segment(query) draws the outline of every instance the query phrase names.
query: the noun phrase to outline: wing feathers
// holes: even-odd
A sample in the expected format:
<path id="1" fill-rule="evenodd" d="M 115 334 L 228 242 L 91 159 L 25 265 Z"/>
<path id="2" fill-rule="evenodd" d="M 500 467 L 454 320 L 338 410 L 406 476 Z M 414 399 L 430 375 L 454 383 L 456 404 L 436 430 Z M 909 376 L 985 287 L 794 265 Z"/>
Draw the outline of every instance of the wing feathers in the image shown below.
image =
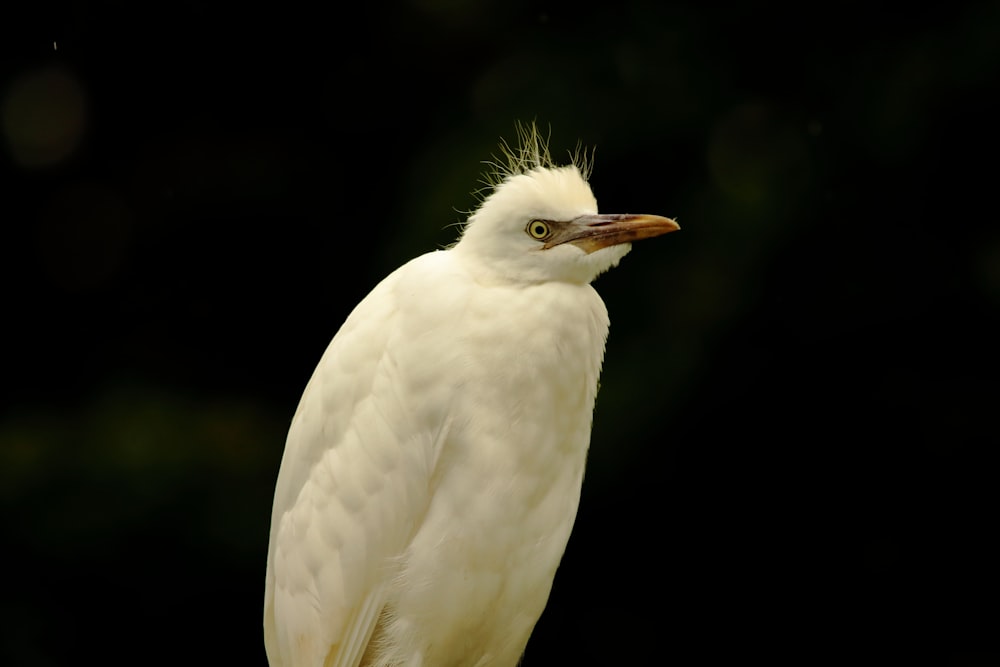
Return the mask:
<path id="1" fill-rule="evenodd" d="M 377 624 L 385 602 L 388 586 L 383 583 L 378 586 L 367 596 L 355 615 L 351 618 L 346 627 L 343 643 L 333 647 L 325 662 L 323 667 L 358 667 L 360 663 Z"/>
<path id="2" fill-rule="evenodd" d="M 388 343 L 413 340 L 403 312 L 411 285 L 406 274 L 413 261 L 386 279 L 354 310 L 326 350 L 304 392 L 289 431 L 275 492 L 265 594 L 265 640 L 271 667 L 357 667 L 377 625 L 403 555 L 426 510 L 430 492 L 430 479 L 447 429 L 441 422 L 432 397 L 422 393 L 419 385 L 388 351 Z M 432 254 L 413 262 L 436 262 Z"/>

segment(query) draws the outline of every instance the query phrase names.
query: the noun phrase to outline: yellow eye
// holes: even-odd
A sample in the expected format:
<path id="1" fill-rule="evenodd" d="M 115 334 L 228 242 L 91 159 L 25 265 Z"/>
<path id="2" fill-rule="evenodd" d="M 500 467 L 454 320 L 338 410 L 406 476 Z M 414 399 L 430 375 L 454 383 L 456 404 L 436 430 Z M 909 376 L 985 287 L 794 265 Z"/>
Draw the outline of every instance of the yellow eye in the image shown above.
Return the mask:
<path id="1" fill-rule="evenodd" d="M 536 219 L 531 221 L 527 226 L 526 231 L 531 237 L 537 240 L 543 240 L 551 234 L 551 230 L 548 223 L 545 221 Z"/>

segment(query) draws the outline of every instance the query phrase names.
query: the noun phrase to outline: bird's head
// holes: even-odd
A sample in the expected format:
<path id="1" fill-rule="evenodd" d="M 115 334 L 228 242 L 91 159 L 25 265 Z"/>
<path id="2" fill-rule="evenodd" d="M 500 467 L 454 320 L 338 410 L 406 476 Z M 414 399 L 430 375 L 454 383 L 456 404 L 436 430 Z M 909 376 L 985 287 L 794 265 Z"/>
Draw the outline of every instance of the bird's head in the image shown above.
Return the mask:
<path id="1" fill-rule="evenodd" d="M 588 283 L 618 263 L 631 249 L 631 242 L 660 235 L 680 229 L 673 220 L 654 215 L 598 214 L 597 203 L 587 180 L 590 164 L 578 154 L 568 166 L 556 166 L 550 158 L 546 142 L 533 125 L 519 128 L 520 147 L 515 150 L 501 144 L 508 163 L 502 166 L 492 163 L 497 171 L 487 179 L 491 190 L 468 220 L 455 250 L 468 257 L 484 279 L 525 283 L 553 281 Z"/>

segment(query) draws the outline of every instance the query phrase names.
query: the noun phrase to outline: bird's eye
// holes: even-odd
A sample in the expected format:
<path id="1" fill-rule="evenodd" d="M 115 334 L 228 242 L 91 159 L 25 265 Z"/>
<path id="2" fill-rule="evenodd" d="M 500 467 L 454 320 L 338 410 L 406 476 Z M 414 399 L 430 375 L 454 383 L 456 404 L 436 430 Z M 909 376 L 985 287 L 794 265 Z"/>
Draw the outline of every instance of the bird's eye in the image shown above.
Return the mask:
<path id="1" fill-rule="evenodd" d="M 552 233 L 549 225 L 546 221 L 540 220 L 533 220 L 528 223 L 526 230 L 531 237 L 537 240 L 544 240 Z"/>

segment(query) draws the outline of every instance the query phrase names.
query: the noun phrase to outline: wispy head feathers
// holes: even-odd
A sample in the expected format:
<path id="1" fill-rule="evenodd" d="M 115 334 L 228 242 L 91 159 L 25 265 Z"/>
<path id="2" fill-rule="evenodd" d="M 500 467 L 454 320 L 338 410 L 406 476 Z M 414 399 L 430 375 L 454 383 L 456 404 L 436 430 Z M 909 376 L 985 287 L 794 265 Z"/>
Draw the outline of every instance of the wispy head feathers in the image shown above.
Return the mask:
<path id="1" fill-rule="evenodd" d="M 535 123 L 519 123 L 515 127 L 517 135 L 517 143 L 513 148 L 506 140 L 501 139 L 499 156 L 495 155 L 489 160 L 484 162 L 490 169 L 480 178 L 484 186 L 477 194 L 481 199 L 485 199 L 490 193 L 509 178 L 541 168 L 554 168 L 559 166 L 552 159 L 549 148 L 551 129 L 543 136 Z M 592 170 L 594 150 L 585 149 L 579 142 L 575 150 L 569 153 L 569 163 L 577 168 L 584 180 L 588 180 Z"/>

